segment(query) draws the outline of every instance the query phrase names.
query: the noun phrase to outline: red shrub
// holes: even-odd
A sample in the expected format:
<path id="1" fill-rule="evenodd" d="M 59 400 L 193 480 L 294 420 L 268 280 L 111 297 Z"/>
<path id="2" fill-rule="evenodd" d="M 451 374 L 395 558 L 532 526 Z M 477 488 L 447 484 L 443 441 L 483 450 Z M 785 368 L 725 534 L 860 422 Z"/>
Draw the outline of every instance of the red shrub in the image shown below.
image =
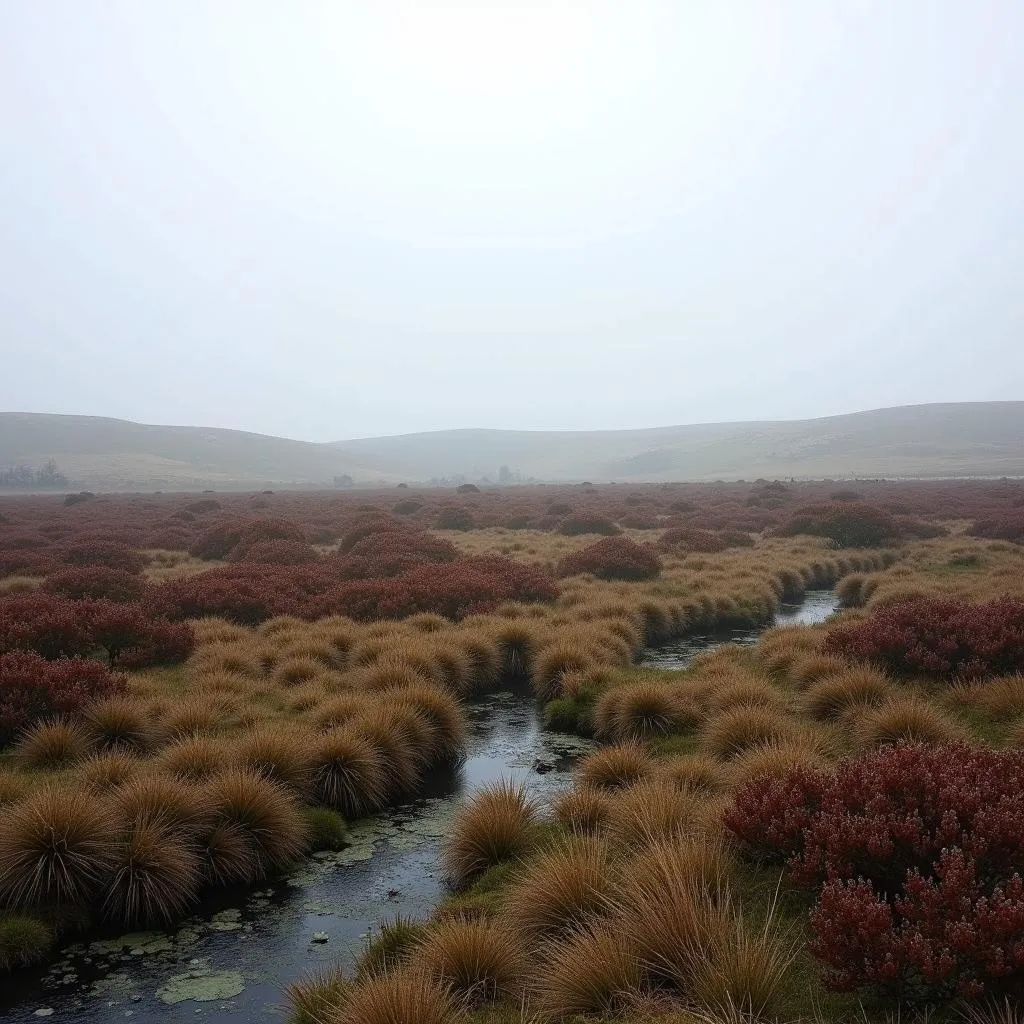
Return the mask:
<path id="1" fill-rule="evenodd" d="M 574 536 L 593 533 L 605 536 L 614 536 L 621 533 L 619 527 L 607 517 L 598 514 L 576 513 L 565 518 L 558 524 L 557 532 L 566 536 Z"/>
<path id="2" fill-rule="evenodd" d="M 94 566 L 90 567 L 64 569 L 48 577 L 41 588 L 47 592 L 75 600 L 90 599 L 102 599 L 122 603 L 129 603 L 141 600 L 149 585 L 137 575 L 123 570 Z"/>
<path id="3" fill-rule="evenodd" d="M 612 537 L 603 539 L 564 558 L 558 563 L 558 574 L 562 576 L 589 573 L 606 580 L 641 580 L 655 578 L 661 572 L 662 562 L 651 546 L 639 544 L 625 537 Z"/>
<path id="4" fill-rule="evenodd" d="M 285 565 L 307 565 L 319 562 L 319 556 L 311 544 L 299 541 L 278 539 L 258 542 L 249 546 L 241 556 L 240 561 L 250 563 Z"/>
<path id="5" fill-rule="evenodd" d="M 458 556 L 458 551 L 451 542 L 422 531 L 406 527 L 369 534 L 354 544 L 347 555 L 332 560 L 340 579 L 366 579 L 391 577 L 410 570 L 418 565 L 429 563 L 446 563 L 454 561 Z"/>
<path id="6" fill-rule="evenodd" d="M 95 540 L 87 542 L 75 543 L 62 546 L 56 556 L 67 565 L 75 566 L 102 567 L 117 569 L 131 573 L 140 573 L 147 563 L 146 557 L 125 544 L 104 540 Z"/>
<path id="7" fill-rule="evenodd" d="M 453 505 L 446 505 L 439 509 L 434 522 L 435 527 L 439 529 L 461 531 L 471 530 L 475 524 L 472 512 L 463 506 Z"/>
<path id="8" fill-rule="evenodd" d="M 24 728 L 39 720 L 56 715 L 74 714 L 88 701 L 124 692 L 124 681 L 111 673 L 99 662 L 74 658 L 49 661 L 33 653 L 18 651 L 0 654 L 0 746 L 6 745 Z"/>
<path id="9" fill-rule="evenodd" d="M 1024 984 L 1024 889 L 1018 871 L 1024 860 L 1024 752 L 999 752 L 983 748 L 897 744 L 845 763 L 833 777 L 797 769 L 781 779 L 758 778 L 739 790 L 724 823 L 749 851 L 787 862 L 794 881 L 819 891 L 813 914 L 814 952 L 830 967 L 829 982 L 835 988 L 883 987 L 912 1002 L 1015 990 Z"/>
<path id="10" fill-rule="evenodd" d="M 881 508 L 861 502 L 838 502 L 829 504 L 806 507 L 800 510 L 777 531 L 782 536 L 805 534 L 829 538 L 841 547 L 877 547 L 898 541 L 900 534 L 899 525 L 893 516 Z"/>
<path id="11" fill-rule="evenodd" d="M 337 548 L 339 553 L 346 554 L 362 540 L 374 534 L 407 530 L 409 525 L 390 516 L 373 512 L 364 514 L 355 518 L 342 535 Z"/>
<path id="12" fill-rule="evenodd" d="M 83 602 L 83 614 L 94 644 L 106 651 L 111 667 L 116 661 L 134 667 L 185 661 L 194 648 L 195 640 L 192 628 L 186 623 L 172 623 L 163 618 L 153 617 L 145 606 L 137 604 L 119 604 L 103 600 Z"/>
<path id="13" fill-rule="evenodd" d="M 676 527 L 665 530 L 659 541 L 660 546 L 670 549 L 679 546 L 683 546 L 689 551 L 701 553 L 716 553 L 725 550 L 727 545 L 723 537 L 714 531 L 696 528 Z"/>
<path id="14" fill-rule="evenodd" d="M 0 550 L 0 576 L 14 575 L 37 576 L 43 576 L 54 570 L 57 563 L 46 551 L 32 550 Z"/>
<path id="15" fill-rule="evenodd" d="M 306 542 L 306 537 L 302 529 L 291 521 L 279 518 L 264 517 L 252 519 L 222 519 L 203 532 L 189 548 L 189 553 L 196 557 L 208 560 L 230 559 L 238 561 L 252 545 L 267 541 L 283 540 Z"/>
<path id="16" fill-rule="evenodd" d="M 1024 600 L 1006 597 L 982 605 L 954 599 L 913 599 L 881 609 L 863 621 L 831 630 L 824 645 L 826 651 L 854 659 L 870 661 L 896 674 L 923 675 L 944 679 L 1014 673 L 1024 670 Z"/>
<path id="17" fill-rule="evenodd" d="M 16 650 L 31 651 L 50 659 L 88 654 L 93 646 L 92 639 L 77 602 L 55 595 L 34 591 L 0 599 L 0 653 Z"/>
<path id="18" fill-rule="evenodd" d="M 1016 508 L 974 522 L 972 526 L 968 532 L 973 536 L 991 539 L 1010 541 L 1014 543 L 1024 544 L 1024 508 Z"/>

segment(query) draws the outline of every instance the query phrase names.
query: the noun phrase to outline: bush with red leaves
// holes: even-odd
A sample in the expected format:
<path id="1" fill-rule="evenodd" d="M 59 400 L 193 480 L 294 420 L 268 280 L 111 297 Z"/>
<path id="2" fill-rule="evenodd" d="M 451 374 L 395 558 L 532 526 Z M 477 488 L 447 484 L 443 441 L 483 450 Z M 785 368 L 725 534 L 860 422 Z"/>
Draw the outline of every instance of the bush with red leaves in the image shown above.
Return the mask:
<path id="1" fill-rule="evenodd" d="M 473 530 L 474 520 L 472 512 L 464 506 L 452 505 L 446 505 L 439 509 L 434 521 L 434 526 L 438 529 L 460 531 Z"/>
<path id="2" fill-rule="evenodd" d="M 103 567 L 120 570 L 131 573 L 140 573 L 147 563 L 146 557 L 126 544 L 103 540 L 95 540 L 68 544 L 60 548 L 57 557 L 66 565 L 84 567 Z"/>
<path id="3" fill-rule="evenodd" d="M 285 565 L 309 565 L 319 561 L 319 556 L 311 544 L 299 541 L 279 539 L 275 540 L 260 541 L 249 546 L 240 557 L 240 562 L 251 563 Z"/>
<path id="4" fill-rule="evenodd" d="M 605 536 L 616 536 L 622 532 L 619 528 L 610 518 L 597 514 L 578 513 L 566 517 L 558 524 L 557 533 L 567 536 L 576 536 L 586 534 L 597 534 Z"/>
<path id="5" fill-rule="evenodd" d="M 339 613 L 360 621 L 403 618 L 419 612 L 432 612 L 453 619 L 489 612 L 505 601 L 530 602 L 552 601 L 558 595 L 553 581 L 539 569 L 499 556 L 485 556 L 462 559 L 449 563 L 423 565 L 388 580 L 368 580 L 343 583 L 307 604 L 305 615 L 311 619 Z"/>
<path id="6" fill-rule="evenodd" d="M 990 539 L 1008 541 L 1019 544 L 1024 544 L 1024 508 L 1015 508 L 1004 512 L 998 515 L 981 519 L 973 523 L 968 533 L 973 536 Z"/>
<path id="7" fill-rule="evenodd" d="M 0 576 L 18 575 L 29 576 L 44 576 L 53 571 L 57 563 L 46 551 L 32 550 L 0 550 Z"/>
<path id="8" fill-rule="evenodd" d="M 877 547 L 896 542 L 900 536 L 899 524 L 894 517 L 881 508 L 862 502 L 835 502 L 827 504 L 806 507 L 800 510 L 777 531 L 780 536 L 792 536 L 804 534 L 828 538 L 840 547 Z"/>
<path id="9" fill-rule="evenodd" d="M 18 650 L 34 652 L 48 659 L 86 655 L 92 650 L 94 644 L 79 604 L 65 597 L 46 593 L 37 590 L 0 599 L 0 653 Z"/>
<path id="10" fill-rule="evenodd" d="M 901 675 L 921 675 L 939 679 L 973 678 L 1024 671 L 1024 600 L 1006 597 L 982 604 L 947 598 L 921 598 L 904 601 L 879 610 L 863 621 L 831 629 L 823 649 L 850 659 L 870 661 L 891 672 Z"/>
<path id="11" fill-rule="evenodd" d="M 340 538 L 337 550 L 339 554 L 347 554 L 355 546 L 366 538 L 379 533 L 398 532 L 409 530 L 409 525 L 388 515 L 375 512 L 369 512 L 356 517 L 350 522 Z"/>
<path id="12" fill-rule="evenodd" d="M 203 532 L 188 549 L 191 555 L 206 560 L 239 560 L 252 545 L 267 541 L 282 540 L 306 542 L 305 534 L 299 526 L 289 520 L 271 517 L 262 517 L 251 519 L 222 519 Z"/>
<path id="13" fill-rule="evenodd" d="M 605 580 L 644 580 L 654 578 L 660 573 L 662 566 L 661 560 L 651 546 L 639 544 L 626 537 L 608 537 L 565 557 L 558 563 L 558 575 L 565 576 L 588 573 Z"/>
<path id="14" fill-rule="evenodd" d="M 667 549 L 672 549 L 680 546 L 684 547 L 689 551 L 701 553 L 715 553 L 723 551 L 728 546 L 722 536 L 714 531 L 699 528 L 673 527 L 666 530 L 662 535 L 659 541 L 660 546 Z"/>
<path id="15" fill-rule="evenodd" d="M 451 563 L 458 557 L 458 551 L 450 541 L 410 527 L 369 534 L 350 547 L 348 554 L 331 560 L 341 580 L 386 578 L 398 575 L 422 564 Z"/>
<path id="16" fill-rule="evenodd" d="M 89 701 L 123 692 L 126 684 L 99 662 L 75 658 L 63 658 L 51 661 L 31 652 L 16 651 L 0 654 L 0 746 L 6 745 L 22 730 L 35 722 L 52 716 L 73 714 Z"/>
<path id="17" fill-rule="evenodd" d="M 1024 754 L 963 746 L 932 747 L 901 742 L 844 763 L 833 775 L 797 768 L 781 778 L 761 777 L 737 791 L 724 823 L 747 851 L 763 859 L 786 862 L 793 881 L 818 893 L 811 915 L 814 953 L 828 966 L 828 983 L 839 991 L 873 986 L 908 1002 L 937 1002 L 952 998 L 1020 992 L 1024 981 L 1024 886 L 1018 873 L 1024 862 Z"/>
<path id="18" fill-rule="evenodd" d="M 82 613 L 94 645 L 105 650 L 111 667 L 116 662 L 133 667 L 176 663 L 186 660 L 194 648 L 195 640 L 193 629 L 188 623 L 180 622 L 173 623 L 162 617 L 155 617 L 141 604 L 120 604 L 104 600 L 82 602 Z"/>
<path id="19" fill-rule="evenodd" d="M 42 583 L 44 591 L 74 600 L 99 599 L 122 603 L 129 603 L 141 600 L 150 586 L 137 575 L 124 570 L 95 566 L 78 568 L 66 568 L 51 575 Z"/>

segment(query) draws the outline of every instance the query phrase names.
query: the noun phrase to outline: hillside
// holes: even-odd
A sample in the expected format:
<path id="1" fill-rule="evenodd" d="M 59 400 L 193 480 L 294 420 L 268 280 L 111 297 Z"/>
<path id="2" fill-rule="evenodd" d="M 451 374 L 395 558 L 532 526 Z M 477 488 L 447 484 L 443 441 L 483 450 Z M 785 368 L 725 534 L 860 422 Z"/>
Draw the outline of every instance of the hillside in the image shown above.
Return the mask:
<path id="1" fill-rule="evenodd" d="M 0 467 L 22 464 L 38 467 L 51 457 L 78 488 L 115 489 L 286 486 L 323 486 L 346 474 L 363 484 L 429 481 L 434 478 L 496 479 L 501 465 L 523 478 L 551 481 L 606 480 L 635 481 L 894 476 L 915 477 L 1024 475 L 1024 401 L 909 406 L 799 421 L 706 424 L 624 431 L 558 432 L 455 430 L 317 444 L 226 429 L 154 426 L 107 418 L 0 412 Z"/>

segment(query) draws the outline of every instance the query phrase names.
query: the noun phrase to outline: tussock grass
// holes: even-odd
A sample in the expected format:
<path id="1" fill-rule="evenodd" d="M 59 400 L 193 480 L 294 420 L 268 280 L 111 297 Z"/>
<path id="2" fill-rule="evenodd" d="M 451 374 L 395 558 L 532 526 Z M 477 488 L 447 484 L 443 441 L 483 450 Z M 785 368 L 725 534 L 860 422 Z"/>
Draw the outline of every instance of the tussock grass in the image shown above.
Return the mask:
<path id="1" fill-rule="evenodd" d="M 77 766 L 76 772 L 83 785 L 92 793 L 98 795 L 112 792 L 137 776 L 143 764 L 141 760 L 128 751 L 114 750 L 103 752 L 97 752 L 86 758 Z"/>
<path id="2" fill-rule="evenodd" d="M 207 813 L 207 809 L 199 790 L 172 777 L 154 773 L 150 774 L 140 774 L 128 779 L 113 792 L 111 800 L 120 820 L 129 828 L 151 823 L 187 835 L 198 829 Z"/>
<path id="3" fill-rule="evenodd" d="M 644 990 L 644 971 L 638 952 L 629 937 L 613 924 L 599 925 L 577 929 L 559 942 L 543 949 L 536 985 L 538 1009 L 549 1019 L 565 1019 L 577 1014 L 603 1017 L 616 1015 L 631 1005 Z"/>
<path id="4" fill-rule="evenodd" d="M 75 723 L 59 720 L 39 722 L 28 729 L 20 736 L 12 751 L 15 761 L 27 769 L 55 769 L 63 767 L 83 757 L 89 748 L 89 736 Z"/>
<path id="5" fill-rule="evenodd" d="M 371 978 L 359 985 L 349 996 L 337 1017 L 329 1024 L 456 1024 L 465 1018 L 455 997 L 424 974 L 417 971 L 405 971 Z"/>
<path id="6" fill-rule="evenodd" d="M 461 920 L 453 918 L 434 924 L 414 952 L 415 966 L 440 986 L 470 1006 L 504 997 L 514 996 L 520 989 L 526 966 L 524 951 L 516 935 L 485 920 Z"/>
<path id="7" fill-rule="evenodd" d="M 29 781 L 22 775 L 0 767 L 0 809 L 20 801 L 26 794 L 29 788 Z"/>
<path id="8" fill-rule="evenodd" d="M 203 823 L 196 837 L 201 879 L 209 883 L 220 886 L 253 881 L 260 877 L 261 867 L 255 846 L 250 837 L 247 827 L 241 823 L 222 820 Z"/>
<path id="9" fill-rule="evenodd" d="M 146 706 L 142 701 L 128 697 L 116 697 L 96 702 L 88 706 L 83 713 L 83 727 L 92 745 L 104 750 L 125 749 L 143 752 L 150 750 L 157 743 L 157 732 L 147 714 Z"/>
<path id="10" fill-rule="evenodd" d="M 342 693 L 329 698 L 315 710 L 312 717 L 313 723 L 318 729 L 326 730 L 345 725 L 356 718 L 366 710 L 370 704 L 364 695 L 356 693 Z"/>
<path id="11" fill-rule="evenodd" d="M 223 728 L 228 717 L 228 707 L 223 700 L 204 695 L 192 695 L 181 701 L 174 704 L 162 718 L 163 725 L 169 738 L 173 739 L 217 732 Z"/>
<path id="12" fill-rule="evenodd" d="M 279 685 L 287 687 L 297 686 L 315 679 L 324 674 L 325 668 L 323 663 L 313 658 L 305 656 L 287 656 L 282 658 L 273 671 L 273 681 Z"/>
<path id="13" fill-rule="evenodd" d="M 803 695 L 800 707 L 804 713 L 815 719 L 825 721 L 836 720 L 849 713 L 854 715 L 883 703 L 893 692 L 893 683 L 883 672 L 864 666 L 852 666 L 837 674 L 828 676 L 813 684 Z"/>
<path id="14" fill-rule="evenodd" d="M 504 780 L 481 789 L 459 813 L 442 848 L 442 865 L 457 886 L 465 886 L 474 876 L 499 863 L 520 858 L 532 848 L 536 837 L 537 809 L 523 785 Z"/>
<path id="15" fill-rule="evenodd" d="M 651 775 L 654 769 L 654 762 L 641 745 L 633 743 L 628 743 L 602 748 L 582 759 L 576 769 L 575 776 L 577 785 L 605 790 L 615 790 L 635 785 Z"/>
<path id="16" fill-rule="evenodd" d="M 387 800 L 389 785 L 381 752 L 371 741 L 349 730 L 343 728 L 330 730 L 315 741 L 311 749 L 313 774 L 312 779 L 313 792 L 316 798 L 328 806 L 337 809 L 348 818 L 356 818 L 382 808 Z"/>
<path id="17" fill-rule="evenodd" d="M 719 761 L 706 755 L 693 754 L 670 757 L 659 762 L 654 777 L 660 783 L 685 792 L 711 794 L 721 793 L 728 786 L 727 773 Z"/>
<path id="18" fill-rule="evenodd" d="M 708 825 L 707 812 L 708 798 L 654 780 L 628 788 L 616 794 L 611 806 L 610 829 L 617 841 L 628 847 L 639 847 L 660 839 L 673 839 L 702 833 Z"/>
<path id="19" fill-rule="evenodd" d="M 585 671 L 595 661 L 593 647 L 563 640 L 559 640 L 554 643 L 541 649 L 536 656 L 531 681 L 533 689 L 540 700 L 547 701 L 554 699 L 561 695 L 563 678 L 567 673 Z"/>
<path id="20" fill-rule="evenodd" d="M 238 740 L 231 758 L 237 767 L 261 775 L 278 783 L 300 796 L 307 794 L 311 788 L 313 771 L 313 736 L 304 730 L 293 728 L 283 729 L 279 726 L 272 727 L 268 726 L 250 731 Z"/>
<path id="21" fill-rule="evenodd" d="M 600 839 L 575 835 L 532 859 L 518 879 L 507 890 L 502 904 L 501 921 L 517 935 L 519 943 L 529 949 L 537 943 L 578 927 L 607 912 L 614 881 L 608 845 Z"/>
<path id="22" fill-rule="evenodd" d="M 79 906 L 85 904 L 96 892 L 116 862 L 117 821 L 111 809 L 103 800 L 72 788 L 51 783 L 40 787 L 20 802 L 6 809 L 3 827 L 0 831 L 0 900 L 13 908 L 30 908 L 36 906 Z"/>
<path id="23" fill-rule="evenodd" d="M 756 706 L 738 706 L 708 719 L 700 733 L 700 745 L 703 752 L 721 760 L 728 760 L 755 746 L 770 742 L 779 742 L 793 739 L 800 735 L 800 727 L 797 721 L 775 710 Z"/>
<path id="24" fill-rule="evenodd" d="M 199 860 L 190 842 L 168 822 L 151 819 L 143 819 L 132 825 L 117 846 L 117 856 L 112 875 L 106 885 L 102 906 L 104 915 L 124 927 L 166 925 L 178 920 L 197 899 L 200 874 Z"/>
<path id="25" fill-rule="evenodd" d="M 831 765 L 816 742 L 794 737 L 777 741 L 767 741 L 749 748 L 738 755 L 727 765 L 726 773 L 730 788 L 737 789 L 758 778 L 777 777 L 787 774 L 792 768 L 799 766 L 818 771 L 827 770 Z"/>
<path id="26" fill-rule="evenodd" d="M 399 914 L 381 924 L 376 935 L 370 937 L 356 962 L 356 979 L 362 981 L 378 977 L 404 965 L 427 933 L 427 924 Z"/>
<path id="27" fill-rule="evenodd" d="M 556 818 L 572 832 L 587 835 L 598 833 L 609 821 L 611 813 L 611 796 L 599 790 L 590 788 L 575 788 L 563 794 L 554 801 L 553 810 Z"/>
<path id="28" fill-rule="evenodd" d="M 0 972 L 31 966 L 44 960 L 55 942 L 52 928 L 42 921 L 32 917 L 21 915 L 0 916 Z"/>
<path id="29" fill-rule="evenodd" d="M 453 761 L 463 757 L 465 750 L 465 719 L 462 707 L 454 696 L 431 685 L 421 685 L 404 689 L 397 697 L 397 706 L 409 706 L 432 726 L 434 738 L 434 753 L 437 759 L 444 761 Z"/>
<path id="30" fill-rule="evenodd" d="M 159 754 L 154 762 L 155 767 L 160 771 L 183 780 L 196 783 L 206 781 L 229 765 L 230 749 L 224 741 L 205 736 L 195 736 L 191 738 L 181 739 L 165 747 Z"/>
<path id="31" fill-rule="evenodd" d="M 286 990 L 290 1011 L 288 1024 L 324 1024 L 337 1018 L 352 988 L 352 983 L 346 979 L 341 969 L 328 969 L 311 975 L 289 985 Z"/>
<path id="32" fill-rule="evenodd" d="M 435 667 L 434 676 L 441 684 L 456 695 L 467 693 L 473 688 L 474 674 L 474 664 L 466 650 L 453 638 L 440 638 L 435 640 L 430 649 L 430 655 Z"/>
<path id="33" fill-rule="evenodd" d="M 390 709 L 377 706 L 370 706 L 348 725 L 347 729 L 368 742 L 373 746 L 381 763 L 389 788 L 389 795 L 396 797 L 413 791 L 419 785 L 424 764 L 422 755 L 408 733 L 395 731 L 396 719 L 389 713 Z"/>
<path id="34" fill-rule="evenodd" d="M 532 676 L 535 659 L 544 639 L 542 627 L 523 619 L 513 619 L 502 623 L 494 630 L 493 639 L 499 654 L 499 675 L 528 678 Z"/>
<path id="35" fill-rule="evenodd" d="M 700 716 L 697 707 L 671 686 L 655 682 L 641 681 L 607 690 L 600 695 L 595 705 L 594 714 L 595 730 L 598 736 L 619 742 L 640 741 L 692 730 Z"/>
<path id="36" fill-rule="evenodd" d="M 923 698 L 910 695 L 891 698 L 883 704 L 864 713 L 857 723 L 857 737 L 861 748 L 870 748 L 903 740 L 928 744 L 939 744 L 969 741 L 969 734 L 966 729 L 944 712 L 936 705 Z"/>

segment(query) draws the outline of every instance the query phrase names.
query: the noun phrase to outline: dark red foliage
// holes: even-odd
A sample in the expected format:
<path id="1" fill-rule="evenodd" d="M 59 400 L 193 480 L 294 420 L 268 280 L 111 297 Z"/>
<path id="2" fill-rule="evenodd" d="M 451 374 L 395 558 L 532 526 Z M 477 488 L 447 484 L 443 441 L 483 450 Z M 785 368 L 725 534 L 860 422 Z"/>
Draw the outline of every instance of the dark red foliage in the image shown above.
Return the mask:
<path id="1" fill-rule="evenodd" d="M 92 639 L 78 603 L 64 597 L 39 591 L 33 591 L 0 599 L 0 653 L 17 650 L 31 651 L 50 659 L 88 654 L 94 646 Z"/>
<path id="2" fill-rule="evenodd" d="M 33 576 L 44 576 L 53 570 L 57 564 L 46 550 L 0 550 L 0 576 L 16 575 Z"/>
<path id="3" fill-rule="evenodd" d="M 1008 541 L 1019 544 L 1024 544 L 1024 508 L 1017 507 L 997 515 L 979 520 L 973 523 L 968 532 L 973 536 L 991 539 Z"/>
<path id="4" fill-rule="evenodd" d="M 605 580 L 642 580 L 654 578 L 660 573 L 662 566 L 661 560 L 651 546 L 639 544 L 627 537 L 608 537 L 565 557 L 558 563 L 558 575 L 565 576 L 588 573 Z"/>
<path id="5" fill-rule="evenodd" d="M 379 533 L 398 532 L 410 529 L 409 525 L 390 516 L 374 512 L 369 512 L 356 517 L 348 526 L 341 536 L 337 550 L 341 554 L 346 554 L 355 546 L 366 538 Z"/>
<path id="6" fill-rule="evenodd" d="M 574 536 L 586 534 L 597 534 L 605 536 L 615 536 L 621 532 L 618 526 L 610 518 L 597 514 L 576 513 L 565 518 L 558 524 L 557 532 L 566 536 Z"/>
<path id="7" fill-rule="evenodd" d="M 90 599 L 100 599 L 123 603 L 128 603 L 141 600 L 149 588 L 148 584 L 137 575 L 120 569 L 113 569 L 100 566 L 64 569 L 53 574 L 45 580 L 42 589 L 50 593 L 75 600 Z"/>
<path id="8" fill-rule="evenodd" d="M 995 674 L 1008 674 L 1024 670 L 1024 600 L 1007 597 L 980 604 L 953 599 L 912 599 L 879 610 L 861 622 L 831 629 L 825 643 L 825 650 L 848 658 L 870 661 L 896 674 L 928 676 L 948 680 L 960 677 L 982 677 Z"/>
<path id="9" fill-rule="evenodd" d="M 240 561 L 250 563 L 285 565 L 306 565 L 318 562 L 320 558 L 312 545 L 299 541 L 281 539 L 277 540 L 260 541 L 249 546 L 241 556 Z"/>
<path id="10" fill-rule="evenodd" d="M 99 662 L 75 658 L 51 661 L 29 652 L 15 651 L 0 655 L 0 746 L 6 745 L 23 729 L 35 722 L 52 716 L 73 714 L 89 701 L 123 692 L 126 684 Z"/>
<path id="11" fill-rule="evenodd" d="M 146 557 L 131 547 L 114 541 L 94 540 L 89 542 L 73 543 L 61 547 L 57 556 L 64 564 L 72 566 L 104 567 L 134 573 L 140 573 L 147 563 Z"/>
<path id="12" fill-rule="evenodd" d="M 208 560 L 230 559 L 239 560 L 250 546 L 266 541 L 283 540 L 306 542 L 304 531 L 296 524 L 286 519 L 273 517 L 251 518 L 253 519 L 235 518 L 222 519 L 203 532 L 189 548 L 189 553 L 196 557 Z"/>
<path id="13" fill-rule="evenodd" d="M 1024 886 L 1018 873 L 1024 862 L 1024 752 L 999 752 L 984 748 L 896 744 L 842 764 L 833 776 L 796 769 L 780 779 L 756 779 L 740 790 L 725 817 L 726 827 L 755 855 L 787 863 L 792 880 L 818 892 L 811 918 L 815 936 L 812 949 L 829 967 L 829 983 L 837 988 L 883 987 L 904 1000 L 930 1002 L 952 997 L 1019 991 L 1024 983 Z"/>
<path id="14" fill-rule="evenodd" d="M 474 518 L 472 512 L 467 507 L 456 505 L 446 505 L 439 509 L 433 525 L 438 529 L 464 531 L 472 529 L 474 525 Z"/>
<path id="15" fill-rule="evenodd" d="M 659 545 L 667 549 L 671 549 L 682 546 L 689 551 L 701 553 L 714 553 L 723 551 L 728 546 L 724 538 L 717 532 L 705 529 L 681 527 L 674 527 L 666 530 L 660 539 Z"/>
<path id="16" fill-rule="evenodd" d="M 894 517 L 883 509 L 863 502 L 834 502 L 828 504 L 806 507 L 800 510 L 778 530 L 780 536 L 790 536 L 804 534 L 825 537 L 833 541 L 840 547 L 877 547 L 896 542 L 900 535 L 899 525 Z"/>
<path id="17" fill-rule="evenodd" d="M 177 663 L 187 659 L 195 645 L 194 633 L 189 623 L 179 622 L 172 623 L 161 617 L 154 617 L 145 606 L 138 604 L 118 604 L 110 601 L 98 600 L 82 603 L 82 613 L 94 645 L 105 649 L 110 664 L 118 663 L 139 667 L 148 665 Z"/>

